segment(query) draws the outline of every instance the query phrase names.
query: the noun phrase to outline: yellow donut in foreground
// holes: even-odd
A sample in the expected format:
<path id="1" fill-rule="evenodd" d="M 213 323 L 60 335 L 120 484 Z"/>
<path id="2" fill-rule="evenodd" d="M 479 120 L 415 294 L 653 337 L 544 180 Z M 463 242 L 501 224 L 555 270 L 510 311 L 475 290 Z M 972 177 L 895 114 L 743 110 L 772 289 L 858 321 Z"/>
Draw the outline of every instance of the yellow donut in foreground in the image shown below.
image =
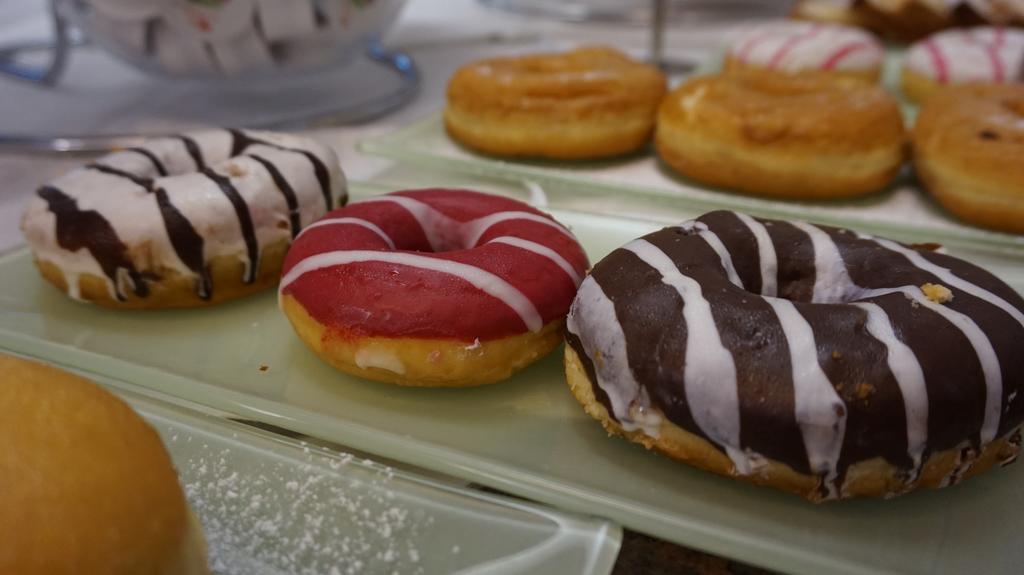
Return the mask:
<path id="1" fill-rule="evenodd" d="M 930 193 L 949 211 L 968 222 L 1009 232 L 1024 233 L 1024 85 L 968 85 L 946 88 L 928 99 L 921 109 L 913 133 L 914 163 L 918 176 Z"/>
<path id="2" fill-rule="evenodd" d="M 655 139 L 658 152 L 666 164 L 683 175 L 708 185 L 773 197 L 824 199 L 863 195 L 881 190 L 896 174 L 904 161 L 905 131 L 897 102 L 880 88 L 856 81 L 832 80 L 815 75 L 789 76 L 766 73 L 738 73 L 693 78 L 669 94 L 660 108 Z"/>
<path id="3" fill-rule="evenodd" d="M 87 573 L 114 575 L 151 574 L 182 575 L 207 574 L 206 553 L 200 526 L 189 510 L 170 459 L 156 431 L 120 399 L 88 381 L 53 367 L 0 354 L 0 499 L 0 573 L 24 575 L 65 575 Z"/>
<path id="4" fill-rule="evenodd" d="M 634 60 L 614 49 L 605 47 L 588 47 L 561 54 L 544 54 L 479 61 L 460 68 L 449 81 L 444 119 L 447 132 L 459 142 L 481 152 L 494 155 L 567 159 L 601 158 L 624 154 L 639 149 L 647 142 L 652 132 L 657 108 L 667 90 L 664 75 L 655 68 Z"/>

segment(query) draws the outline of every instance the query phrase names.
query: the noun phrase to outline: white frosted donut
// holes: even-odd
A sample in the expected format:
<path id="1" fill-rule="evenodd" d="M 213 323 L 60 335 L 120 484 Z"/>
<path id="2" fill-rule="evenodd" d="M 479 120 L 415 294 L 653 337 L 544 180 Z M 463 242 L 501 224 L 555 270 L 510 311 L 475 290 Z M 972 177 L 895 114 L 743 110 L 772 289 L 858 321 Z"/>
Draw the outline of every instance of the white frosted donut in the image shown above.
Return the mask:
<path id="1" fill-rule="evenodd" d="M 973 83 L 1004 83 L 1024 81 L 1024 30 L 998 27 L 976 27 L 944 31 L 933 35 L 913 45 L 909 50 L 903 64 L 902 86 L 904 91 L 912 100 L 921 101 L 942 85 Z"/>
<path id="2" fill-rule="evenodd" d="M 882 46 L 872 35 L 860 29 L 839 25 L 794 21 L 776 21 L 751 27 L 729 48 L 726 64 L 730 67 L 752 67 L 794 73 L 817 71 L 846 73 L 875 79 L 879 72 L 884 53 Z"/>
<path id="3" fill-rule="evenodd" d="M 301 229 L 346 199 L 345 180 L 333 151 L 313 141 L 289 135 L 233 130 L 219 130 L 151 140 L 139 147 L 117 151 L 42 186 L 22 217 L 22 229 L 44 276 L 75 298 L 115 306 L 138 307 L 181 307 L 221 301 L 276 284 L 285 249 Z"/>

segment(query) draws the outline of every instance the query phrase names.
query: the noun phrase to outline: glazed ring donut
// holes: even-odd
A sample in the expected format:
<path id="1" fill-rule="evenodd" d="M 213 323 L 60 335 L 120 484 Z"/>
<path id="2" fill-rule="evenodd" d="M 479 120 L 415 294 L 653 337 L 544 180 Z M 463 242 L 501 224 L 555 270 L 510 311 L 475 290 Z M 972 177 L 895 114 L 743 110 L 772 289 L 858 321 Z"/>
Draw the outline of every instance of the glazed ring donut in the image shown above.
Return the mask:
<path id="1" fill-rule="evenodd" d="M 367 379 L 412 386 L 466 386 L 497 382 L 545 355 L 560 343 L 565 314 L 589 262 L 571 232 L 548 216 L 516 200 L 464 190 L 431 189 L 399 192 L 362 201 L 336 211 L 304 230 L 288 253 L 280 286 L 281 306 L 302 340 L 331 366 Z"/>
<path id="2" fill-rule="evenodd" d="M 915 44 L 909 49 L 903 64 L 901 76 L 901 91 L 914 102 L 923 102 L 943 86 L 972 83 L 1005 83 L 1024 82 L 1024 30 L 994 27 L 979 27 L 944 31 L 933 35 Z"/>
<path id="3" fill-rule="evenodd" d="M 904 159 L 904 127 L 897 102 L 880 88 L 862 83 L 829 79 L 818 76 L 786 76 L 759 71 L 693 78 L 669 94 L 660 109 L 655 140 L 658 152 L 664 162 L 683 175 L 706 184 L 765 196 L 822 199 L 862 195 L 880 190 L 896 175 Z"/>
<path id="4" fill-rule="evenodd" d="M 794 21 L 776 21 L 751 27 L 735 41 L 726 54 L 725 65 L 726 71 L 754 69 L 779 72 L 784 74 L 817 73 L 875 83 L 879 78 L 884 52 L 882 46 L 871 34 L 859 29 L 846 26 Z"/>
<path id="5" fill-rule="evenodd" d="M 976 266 L 934 251 L 839 229 L 796 222 L 761 220 L 731 212 L 713 212 L 681 225 L 655 232 L 622 247 L 597 264 L 582 284 L 568 316 L 567 377 L 574 395 L 608 430 L 706 470 L 797 493 L 811 500 L 894 495 L 924 487 L 943 487 L 1014 459 L 1020 449 L 1024 402 L 1024 300 L 1003 282 Z"/>
<path id="6" fill-rule="evenodd" d="M 276 284 L 287 247 L 299 230 L 332 209 L 336 201 L 346 202 L 345 180 L 333 151 L 311 140 L 282 134 L 220 130 L 151 140 L 138 147 L 117 151 L 69 173 L 40 188 L 23 215 L 21 227 L 43 277 L 75 299 L 121 308 L 168 308 L 201 306 L 240 297 Z"/>
<path id="7" fill-rule="evenodd" d="M 646 143 L 652 131 L 657 107 L 666 92 L 666 80 L 660 71 L 608 47 L 589 47 L 565 53 L 484 60 L 460 68 L 449 81 L 444 119 L 448 133 L 460 143 L 484 153 L 505 156 L 528 156 L 564 159 L 597 158 L 619 155 L 636 150 Z"/>
<path id="8" fill-rule="evenodd" d="M 922 107 L 913 131 L 914 164 L 918 176 L 932 195 L 953 214 L 971 223 L 1024 235 L 1024 85 L 970 85 L 946 89 L 929 99 Z"/>

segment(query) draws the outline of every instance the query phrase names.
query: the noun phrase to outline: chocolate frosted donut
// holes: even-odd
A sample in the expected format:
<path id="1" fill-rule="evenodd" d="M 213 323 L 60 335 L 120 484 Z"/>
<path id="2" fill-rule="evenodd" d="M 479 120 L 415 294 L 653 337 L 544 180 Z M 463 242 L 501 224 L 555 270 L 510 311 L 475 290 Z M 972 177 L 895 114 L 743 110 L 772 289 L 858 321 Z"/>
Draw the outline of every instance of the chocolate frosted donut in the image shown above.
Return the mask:
<path id="1" fill-rule="evenodd" d="M 1024 417 L 1024 300 L 1003 282 L 973 264 L 927 249 L 808 223 L 762 220 L 731 212 L 713 212 L 681 225 L 652 233 L 619 249 L 597 264 L 582 284 L 568 317 L 567 376 L 575 397 L 611 431 L 704 469 L 795 492 L 815 501 L 862 496 L 890 496 L 923 487 L 943 487 L 1017 457 Z"/>
<path id="2" fill-rule="evenodd" d="M 73 298 L 114 307 L 149 308 L 198 306 L 239 297 L 277 283 L 286 248 L 301 229 L 346 199 L 345 180 L 333 150 L 310 140 L 284 134 L 218 130 L 149 140 L 141 146 L 114 152 L 42 186 L 27 206 L 21 226 L 42 275 Z"/>

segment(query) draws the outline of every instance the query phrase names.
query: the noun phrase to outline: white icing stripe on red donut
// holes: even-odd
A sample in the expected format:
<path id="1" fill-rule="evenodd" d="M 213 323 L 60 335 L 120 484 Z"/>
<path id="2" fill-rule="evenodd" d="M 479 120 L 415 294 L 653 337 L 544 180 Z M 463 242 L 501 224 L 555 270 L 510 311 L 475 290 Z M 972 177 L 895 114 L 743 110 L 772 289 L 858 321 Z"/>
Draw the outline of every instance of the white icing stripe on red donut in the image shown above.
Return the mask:
<path id="1" fill-rule="evenodd" d="M 711 311 L 710 303 L 704 298 L 700 284 L 680 271 L 666 254 L 645 240 L 638 240 L 623 246 L 660 274 L 663 282 L 676 290 L 683 302 L 683 311 L 687 332 L 685 356 L 686 370 L 684 380 L 685 393 L 693 419 L 706 435 L 724 448 L 740 473 L 749 474 L 752 470 L 751 462 L 742 449 L 740 439 L 740 414 L 735 363 L 731 354 L 723 345 Z"/>
<path id="2" fill-rule="evenodd" d="M 580 276 L 568 261 L 555 251 L 548 247 L 541 244 L 520 238 L 511 236 L 501 236 L 488 241 L 487 244 L 496 243 L 500 243 L 509 245 L 523 249 L 537 254 L 547 258 L 560 267 L 570 278 L 575 286 L 579 286 L 582 280 Z"/>
<path id="3" fill-rule="evenodd" d="M 1019 70 L 1024 64 L 1024 31 L 997 27 L 977 27 L 943 31 L 915 44 L 909 49 L 904 64 L 907 69 L 941 84 L 973 82 L 987 82 L 1002 83 L 1014 80 L 1012 71 Z"/>
<path id="4" fill-rule="evenodd" d="M 575 238 L 572 234 L 562 226 L 550 219 L 540 215 L 527 212 L 513 211 L 508 211 L 492 214 L 471 222 L 466 241 L 467 245 L 475 246 L 481 237 L 493 226 L 499 223 L 511 220 L 524 220 L 542 224 L 549 226 L 569 238 Z"/>
<path id="5" fill-rule="evenodd" d="M 360 218 L 346 217 L 338 218 L 326 219 L 318 221 L 304 228 L 296 238 L 303 236 L 309 230 L 327 226 L 344 225 L 356 225 L 372 231 L 386 243 L 390 249 L 395 249 L 395 245 L 393 241 L 380 227 L 373 223 Z"/>
<path id="6" fill-rule="evenodd" d="M 777 282 L 778 266 L 777 257 L 774 246 L 768 233 L 763 224 L 746 214 L 736 213 L 737 217 L 746 225 L 755 237 L 759 254 L 759 265 L 761 273 L 761 295 L 772 297 L 777 296 Z"/>
<path id="7" fill-rule="evenodd" d="M 764 299 L 774 310 L 787 340 L 793 369 L 794 405 L 796 420 L 801 429 L 809 463 L 812 472 L 825 474 L 824 483 L 832 497 L 836 497 L 835 482 L 838 462 L 845 432 L 847 409 L 818 362 L 818 353 L 812 329 L 790 300 L 769 297 Z"/>
<path id="8" fill-rule="evenodd" d="M 390 195 L 361 200 L 358 204 L 386 202 L 395 203 L 406 209 L 419 223 L 432 247 L 436 251 L 443 251 L 449 249 L 454 241 L 470 247 L 475 247 L 480 237 L 484 235 L 490 227 L 501 222 L 511 220 L 527 220 L 550 226 L 570 238 L 574 238 L 571 233 L 562 226 L 549 218 L 529 212 L 515 211 L 498 212 L 467 222 L 460 222 L 452 219 L 428 205 L 412 198 L 398 195 Z M 461 238 L 446 237 L 436 233 L 436 230 L 457 230 Z"/>
<path id="9" fill-rule="evenodd" d="M 911 348 L 898 338 L 894 331 L 890 318 L 881 307 L 874 303 L 858 302 L 853 304 L 868 313 L 865 328 L 871 336 L 885 345 L 887 352 L 887 363 L 902 394 L 907 428 L 907 451 L 913 462 L 915 469 L 919 469 L 928 438 L 928 395 L 924 374 L 919 361 Z"/>
<path id="10" fill-rule="evenodd" d="M 742 63 L 756 66 L 793 72 L 808 70 L 829 70 L 870 71 L 878 68 L 884 55 L 882 47 L 870 34 L 855 28 L 835 25 L 788 21 L 763 24 L 753 27 L 733 45 L 729 55 Z"/>
<path id="11" fill-rule="evenodd" d="M 305 274 L 320 269 L 363 262 L 381 262 L 413 267 L 449 274 L 463 280 L 505 304 L 517 314 L 530 331 L 537 332 L 542 328 L 544 323 L 539 312 L 529 298 L 504 279 L 492 273 L 477 267 L 449 260 L 405 252 L 396 252 L 357 250 L 343 250 L 323 253 L 311 256 L 299 262 L 286 273 L 281 281 L 280 292 L 284 292 L 290 284 Z"/>

